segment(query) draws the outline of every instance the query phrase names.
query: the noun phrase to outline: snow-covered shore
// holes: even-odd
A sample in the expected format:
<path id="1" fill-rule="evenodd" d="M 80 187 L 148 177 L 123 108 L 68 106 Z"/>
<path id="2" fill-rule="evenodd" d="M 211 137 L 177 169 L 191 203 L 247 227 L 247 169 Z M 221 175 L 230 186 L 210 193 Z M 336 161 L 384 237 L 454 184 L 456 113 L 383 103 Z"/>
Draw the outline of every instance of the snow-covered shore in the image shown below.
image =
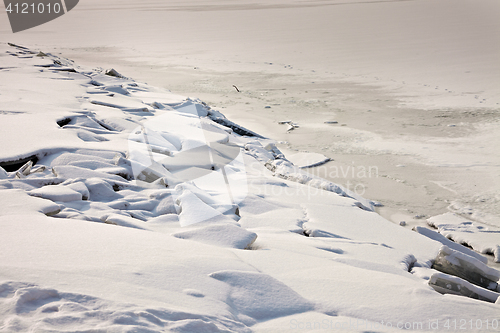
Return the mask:
<path id="1" fill-rule="evenodd" d="M 500 255 L 499 91 L 500 63 L 500 3 L 496 0 L 383 1 L 297 0 L 256 1 L 198 0 L 182 1 L 84 0 L 67 15 L 35 28 L 13 35 L 7 19 L 0 20 L 0 308 L 0 332 L 254 332 L 409 331 L 499 331 L 498 274 Z"/>
<path id="2" fill-rule="evenodd" d="M 377 212 L 396 223 L 406 221 L 408 228 L 425 223 L 423 219 L 451 211 L 498 228 L 500 179 L 497 149 L 500 143 L 498 115 L 500 64 L 500 43 L 499 2 L 494 0 L 384 1 L 316 1 L 278 0 L 271 5 L 256 1 L 151 1 L 145 2 L 108 0 L 104 6 L 100 0 L 83 1 L 69 14 L 42 26 L 13 35 L 6 19 L 0 22 L 0 40 L 39 47 L 49 52 L 56 52 L 89 66 L 113 67 L 141 81 L 169 89 L 179 94 L 199 98 L 220 109 L 235 122 L 282 142 L 279 148 L 323 154 L 333 161 L 308 171 L 348 187 L 384 204 Z M 352 169 L 376 167 L 378 171 L 374 177 L 352 177 Z M 291 132 L 277 123 L 284 120 L 296 122 L 301 127 Z M 348 177 L 337 177 L 337 170 L 343 171 Z M 241 88 L 239 94 L 232 85 Z"/>
<path id="3" fill-rule="evenodd" d="M 481 331 L 478 325 L 498 325 L 498 304 L 491 303 L 498 294 L 498 271 L 484 267 L 484 258 L 459 245 L 450 251 L 448 241 L 431 234 L 426 236 L 391 223 L 372 211 L 372 203 L 327 180 L 311 177 L 286 159 L 270 140 L 257 137 L 198 100 L 192 100 L 126 77 L 115 71 L 90 69 L 38 50 L 2 44 L 0 79 L 1 142 L 0 161 L 9 171 L 0 171 L 0 331 L 145 332 L 276 332 L 334 330 L 356 332 L 407 329 L 434 331 L 465 323 L 469 331 Z M 484 287 L 466 278 L 478 268 L 488 280 Z M 455 269 L 458 273 L 439 273 L 431 267 L 440 252 L 442 271 Z M 455 290 L 461 286 L 467 291 L 466 298 Z"/>

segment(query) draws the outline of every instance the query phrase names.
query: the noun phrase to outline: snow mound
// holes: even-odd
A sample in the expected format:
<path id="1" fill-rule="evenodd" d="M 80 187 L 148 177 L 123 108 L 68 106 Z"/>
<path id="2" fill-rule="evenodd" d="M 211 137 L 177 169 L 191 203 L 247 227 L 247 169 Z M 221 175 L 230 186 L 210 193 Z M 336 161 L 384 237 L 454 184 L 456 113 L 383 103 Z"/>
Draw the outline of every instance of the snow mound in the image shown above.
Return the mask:
<path id="1" fill-rule="evenodd" d="M 269 275 L 255 272 L 231 271 L 221 271 L 210 274 L 211 277 L 227 284 L 231 287 L 229 294 L 229 304 L 232 304 L 234 310 L 245 316 L 258 320 L 268 319 L 310 311 L 314 309 L 314 305 L 287 286 Z"/>
<path id="2" fill-rule="evenodd" d="M 223 225 L 212 225 L 196 229 L 173 234 L 175 237 L 183 239 L 189 239 L 199 241 L 204 243 L 216 245 L 224 247 L 229 247 L 241 249 L 247 249 L 257 238 L 257 234 L 253 232 L 250 232 L 240 227 L 230 224 Z"/>
<path id="3" fill-rule="evenodd" d="M 46 199 L 54 201 L 66 202 L 82 200 L 82 194 L 68 187 L 57 185 L 53 185 L 51 186 L 45 186 L 41 188 L 33 190 L 28 193 L 29 195 Z"/>
<path id="4" fill-rule="evenodd" d="M 0 202 L 2 205 L 0 212 L 0 216 L 11 215 L 16 215 L 22 212 L 26 214 L 32 214 L 41 213 L 47 215 L 56 215 L 61 209 L 61 207 L 51 201 L 29 196 L 25 191 L 16 189 L 10 189 L 6 190 L 0 190 Z"/>

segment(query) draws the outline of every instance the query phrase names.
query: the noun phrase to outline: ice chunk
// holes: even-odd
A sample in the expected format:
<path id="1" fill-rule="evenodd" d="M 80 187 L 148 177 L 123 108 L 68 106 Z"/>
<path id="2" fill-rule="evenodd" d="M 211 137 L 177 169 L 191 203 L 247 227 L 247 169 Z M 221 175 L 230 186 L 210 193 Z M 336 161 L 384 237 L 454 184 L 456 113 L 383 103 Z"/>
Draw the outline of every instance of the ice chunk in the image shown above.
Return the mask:
<path id="1" fill-rule="evenodd" d="M 302 152 L 301 152 L 287 156 L 287 159 L 295 165 L 300 168 L 308 168 L 318 166 L 326 163 L 330 161 L 330 158 L 318 153 Z"/>
<path id="2" fill-rule="evenodd" d="M 141 111 L 148 112 L 151 107 L 146 105 L 141 101 L 137 99 L 119 94 L 113 95 L 94 95 L 90 101 L 92 104 L 104 106 L 114 108 L 121 109 L 125 111 Z"/>
<path id="3" fill-rule="evenodd" d="M 178 196 L 176 201 L 179 206 L 181 211 L 179 215 L 180 224 L 183 227 L 209 220 L 213 218 L 223 218 L 223 214 L 218 211 L 207 204 L 189 190 L 184 190 L 181 195 Z"/>
<path id="4" fill-rule="evenodd" d="M 116 175 L 98 171 L 88 169 L 74 166 L 66 165 L 68 166 L 57 166 L 52 169 L 54 174 L 58 177 L 67 179 L 86 178 L 84 179 L 94 178 L 98 178 L 107 179 L 120 182 L 124 181 L 124 178 Z"/>
<path id="5" fill-rule="evenodd" d="M 417 226 L 412 229 L 416 232 L 441 243 L 446 246 L 452 249 L 463 253 L 477 259 L 487 265 L 488 259 L 480 254 L 462 245 L 453 242 L 439 233 L 429 229 Z"/>
<path id="6" fill-rule="evenodd" d="M 99 178 L 90 178 L 83 181 L 88 189 L 90 194 L 88 199 L 94 201 L 100 201 L 102 200 L 107 201 L 123 197 L 115 192 L 112 186 L 106 181 Z"/>
<path id="7" fill-rule="evenodd" d="M 106 75 L 119 78 L 127 79 L 127 78 L 115 70 L 116 69 L 110 68 L 105 71 L 105 75 Z"/>
<path id="8" fill-rule="evenodd" d="M 272 151 L 267 150 L 259 143 L 255 141 L 251 141 L 253 142 L 250 142 L 245 145 L 245 149 L 249 152 L 251 156 L 264 163 L 275 159 L 275 157 Z"/>
<path id="9" fill-rule="evenodd" d="M 78 130 L 77 133 L 78 139 L 79 137 L 82 141 L 89 142 L 99 142 L 108 141 L 108 139 L 104 138 L 105 137 L 93 133 L 89 131 L 83 130 Z"/>
<path id="10" fill-rule="evenodd" d="M 277 159 L 266 162 L 265 165 L 275 176 L 302 184 L 304 184 L 327 191 L 334 192 L 340 195 L 349 197 L 358 200 L 357 206 L 368 211 L 374 211 L 375 203 L 362 197 L 353 191 L 342 187 L 336 184 L 305 172 L 301 169 L 294 165 L 289 160 L 278 158 Z"/>
<path id="11" fill-rule="evenodd" d="M 139 124 L 128 119 L 124 119 L 116 117 L 110 117 L 108 118 L 104 118 L 100 119 L 100 123 L 104 124 L 106 127 L 110 127 L 116 130 L 121 132 L 122 131 L 132 132 L 133 130 L 137 128 L 138 125 Z"/>
<path id="12" fill-rule="evenodd" d="M 50 186 L 45 186 L 41 188 L 33 190 L 27 193 L 30 195 L 54 201 L 66 202 L 82 200 L 82 194 L 70 188 L 65 186 L 55 185 L 48 185 Z"/>
<path id="13" fill-rule="evenodd" d="M 109 214 L 111 215 L 106 215 L 102 217 L 101 216 L 101 220 L 108 224 L 112 224 L 120 226 L 133 228 L 140 229 L 145 229 L 144 226 L 144 222 L 128 216 L 117 214 Z"/>
<path id="14" fill-rule="evenodd" d="M 242 249 L 248 248 L 257 238 L 257 234 L 256 234 L 238 226 L 230 224 L 226 224 L 222 225 L 212 225 L 205 227 L 173 234 L 174 237 L 185 239 L 190 239 L 210 244 L 227 247 Z"/>
<path id="15" fill-rule="evenodd" d="M 74 163 L 81 162 L 91 162 L 89 161 L 96 162 L 109 163 L 109 161 L 103 157 L 87 155 L 86 154 L 74 153 L 64 153 L 58 156 L 50 163 L 51 167 L 66 165 L 74 165 Z"/>
<path id="16" fill-rule="evenodd" d="M 473 257 L 467 255 L 461 252 L 450 249 L 446 246 L 442 246 L 434 262 L 433 267 L 435 269 L 445 273 L 457 276 L 479 286 L 493 290 L 496 290 L 498 286 L 498 282 L 500 278 L 500 272 L 487 266 L 487 265 Z"/>
<path id="17" fill-rule="evenodd" d="M 22 166 L 16 173 L 16 178 L 24 178 L 24 177 L 29 175 L 31 171 L 33 164 L 34 163 L 30 160 Z"/>
<path id="18" fill-rule="evenodd" d="M 439 273 L 434 273 L 429 280 L 429 285 L 437 291 L 443 294 L 449 294 L 460 295 L 476 299 L 490 302 L 495 303 L 499 298 L 500 294 L 474 285 L 465 280 L 455 276 L 451 276 L 447 274 Z"/>
<path id="19" fill-rule="evenodd" d="M 110 85 L 102 88 L 103 92 L 104 91 L 121 94 L 124 95 L 129 95 L 129 92 L 125 89 L 124 89 L 122 85 Z"/>
<path id="20" fill-rule="evenodd" d="M 8 174 L 3 167 L 0 166 L 0 179 L 4 179 L 8 178 Z"/>
<path id="21" fill-rule="evenodd" d="M 78 182 L 71 183 L 66 185 L 66 186 L 75 191 L 80 193 L 82 196 L 82 200 L 88 200 L 90 195 L 90 193 L 88 189 L 85 184 L 81 181 L 76 181 Z"/>
<path id="22" fill-rule="evenodd" d="M 104 130 L 104 128 L 96 121 L 94 117 L 91 117 L 87 115 L 76 115 L 78 116 L 73 116 L 65 118 L 60 121 L 58 121 L 58 125 L 62 127 L 64 127 L 70 125 L 95 129 Z"/>
<path id="23" fill-rule="evenodd" d="M 174 203 L 173 199 L 171 195 L 164 197 L 160 200 L 160 201 L 156 207 L 155 212 L 157 215 L 172 214 L 177 214 L 177 210 Z"/>

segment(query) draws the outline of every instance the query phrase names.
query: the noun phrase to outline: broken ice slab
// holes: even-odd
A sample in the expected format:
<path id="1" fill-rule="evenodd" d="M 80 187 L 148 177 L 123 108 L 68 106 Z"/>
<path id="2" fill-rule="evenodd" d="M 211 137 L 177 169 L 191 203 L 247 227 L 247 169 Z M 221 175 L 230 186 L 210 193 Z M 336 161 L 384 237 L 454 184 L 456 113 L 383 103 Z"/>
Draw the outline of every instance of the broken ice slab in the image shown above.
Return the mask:
<path id="1" fill-rule="evenodd" d="M 477 259 L 487 265 L 488 260 L 487 258 L 471 249 L 464 246 L 460 244 L 454 242 L 437 232 L 426 228 L 425 227 L 415 226 L 412 230 L 431 239 L 435 240 L 452 249 L 473 257 Z"/>
<path id="2" fill-rule="evenodd" d="M 471 298 L 494 303 L 499 299 L 500 294 L 474 285 L 458 277 L 442 273 L 435 273 L 430 277 L 429 281 L 429 285 L 437 291 L 442 294 L 450 294 L 464 296 Z"/>
<path id="3" fill-rule="evenodd" d="M 498 282 L 500 278 L 500 272 L 488 266 L 475 258 L 458 251 L 450 249 L 446 246 L 442 246 L 435 260 L 432 268 L 433 268 L 441 272 L 457 276 L 473 284 L 492 290 L 499 290 Z"/>
<path id="4" fill-rule="evenodd" d="M 496 223 L 486 224 L 471 220 L 455 213 L 447 212 L 447 213 L 429 218 L 427 222 L 430 226 L 438 229 L 438 232 L 447 238 L 457 243 L 465 245 L 470 247 L 476 251 L 483 254 L 491 254 L 495 256 L 495 262 L 500 262 L 500 252 L 498 252 L 500 228 L 494 226 Z"/>
<path id="5" fill-rule="evenodd" d="M 16 173 L 16 178 L 20 179 L 25 177 L 29 175 L 31 171 L 32 165 L 33 167 L 33 162 L 30 160 L 20 168 Z"/>
<path id="6" fill-rule="evenodd" d="M 4 179 L 8 178 L 9 175 L 8 174 L 3 168 L 4 167 L 0 166 L 0 179 Z"/>

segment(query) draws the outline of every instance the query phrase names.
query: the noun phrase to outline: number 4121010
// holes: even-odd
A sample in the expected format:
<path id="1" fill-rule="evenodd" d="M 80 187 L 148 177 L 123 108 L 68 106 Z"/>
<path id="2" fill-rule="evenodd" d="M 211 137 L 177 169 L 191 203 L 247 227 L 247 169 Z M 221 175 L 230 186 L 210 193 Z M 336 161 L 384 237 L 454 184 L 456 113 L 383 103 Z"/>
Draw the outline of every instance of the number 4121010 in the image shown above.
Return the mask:
<path id="1" fill-rule="evenodd" d="M 38 3 L 39 4 L 31 3 L 23 3 L 19 4 L 19 3 L 14 4 L 10 3 L 6 8 L 6 12 L 10 14 L 14 13 L 15 14 L 50 14 L 54 13 L 57 14 L 61 12 L 61 7 L 60 3 L 56 2 L 52 4 L 48 4 Z"/>

